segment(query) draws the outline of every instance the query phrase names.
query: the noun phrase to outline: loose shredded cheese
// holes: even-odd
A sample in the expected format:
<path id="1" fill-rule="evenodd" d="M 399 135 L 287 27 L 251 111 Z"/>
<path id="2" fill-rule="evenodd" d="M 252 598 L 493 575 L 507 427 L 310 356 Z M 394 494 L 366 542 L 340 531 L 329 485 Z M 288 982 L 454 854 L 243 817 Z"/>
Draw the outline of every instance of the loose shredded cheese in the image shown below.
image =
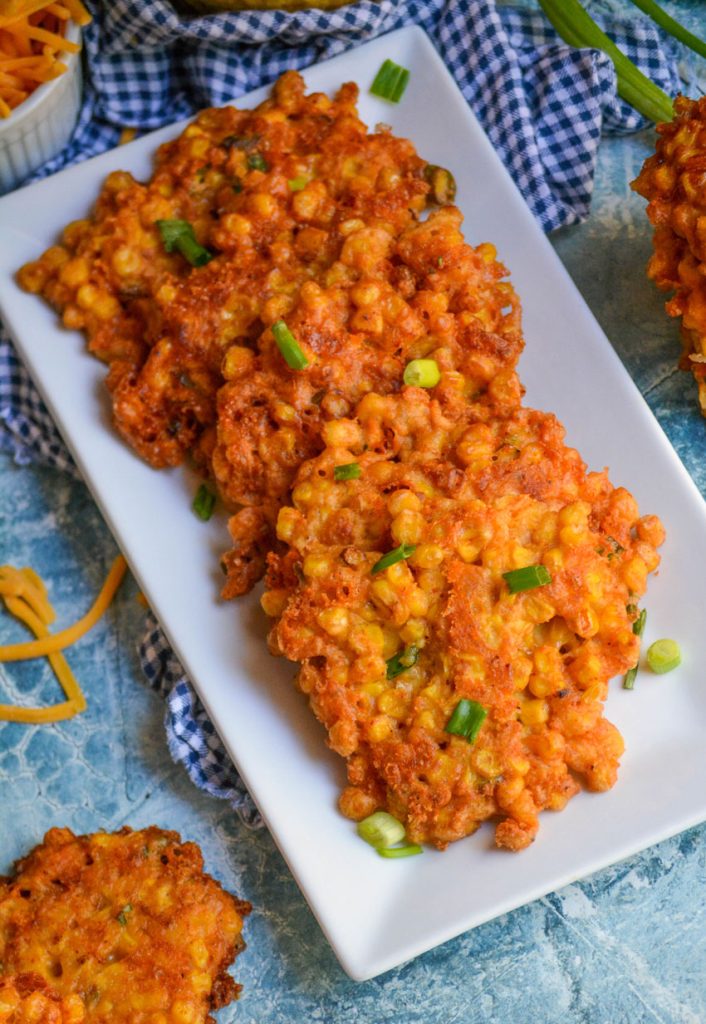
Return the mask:
<path id="1" fill-rule="evenodd" d="M 61 52 L 78 53 L 81 46 L 64 38 L 65 25 L 71 17 L 80 27 L 89 24 L 91 16 L 80 0 L 64 0 L 48 3 L 44 0 L 10 0 L 1 5 L 0 24 L 0 117 L 8 117 L 39 85 L 56 77 L 66 71 L 66 65 L 57 58 Z"/>
<path id="2" fill-rule="evenodd" d="M 65 702 L 46 708 L 24 708 L 13 705 L 0 705 L 0 720 L 33 723 L 53 722 L 69 718 L 86 709 L 86 703 L 82 691 L 61 651 L 89 631 L 107 609 L 126 572 L 127 566 L 124 557 L 118 555 L 94 604 L 82 619 L 59 633 L 51 634 L 48 627 L 56 619 L 55 611 L 48 600 L 46 587 L 40 577 L 30 568 L 17 569 L 8 565 L 0 567 L 0 595 L 8 611 L 30 628 L 35 635 L 36 640 L 10 645 L 0 646 L 0 661 L 14 661 L 46 656 L 67 698 Z"/>

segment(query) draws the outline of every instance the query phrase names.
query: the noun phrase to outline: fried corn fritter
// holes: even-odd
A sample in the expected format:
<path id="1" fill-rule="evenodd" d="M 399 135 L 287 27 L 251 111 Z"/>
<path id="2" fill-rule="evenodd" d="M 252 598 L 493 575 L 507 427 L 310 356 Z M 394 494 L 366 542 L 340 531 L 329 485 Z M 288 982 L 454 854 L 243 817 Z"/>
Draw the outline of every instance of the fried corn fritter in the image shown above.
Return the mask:
<path id="1" fill-rule="evenodd" d="M 92 217 L 67 226 L 62 241 L 18 274 L 23 288 L 43 294 L 60 312 L 65 326 L 86 331 L 90 351 L 107 363 L 116 429 L 154 467 L 178 464 L 187 454 L 214 478 L 228 507 L 245 510 L 232 521 L 233 549 L 224 559 L 227 597 L 247 591 L 262 573 L 276 515 L 300 462 L 320 451 L 320 424 L 346 414 L 368 390 L 397 390 L 406 361 L 443 345 L 463 356 L 469 386 L 481 398 L 494 380 L 497 391 L 514 368 L 522 346 L 517 299 L 490 244 L 473 248 L 463 241 L 458 210 L 444 207 L 422 225 L 417 221 L 426 204 L 446 202 L 454 194 L 449 174 L 422 161 L 409 141 L 395 137 L 383 125 L 371 134 L 356 115 L 357 86 L 345 84 L 332 101 L 322 94 L 305 95 L 302 77 L 290 71 L 275 84 L 272 97 L 251 112 L 229 108 L 203 111 L 180 137 L 158 149 L 153 176 L 143 184 L 124 171 L 108 176 Z M 157 221 L 185 220 L 214 258 L 195 268 L 178 252 L 166 253 Z M 289 369 L 274 342 L 270 326 L 285 316 L 312 364 L 305 377 Z"/>
<path id="2" fill-rule="evenodd" d="M 658 138 L 655 154 L 647 159 L 632 188 L 648 200 L 647 213 L 654 227 L 653 254 L 648 265 L 648 276 L 661 290 L 675 293 L 665 307 L 670 316 L 681 318 L 682 357 L 680 363 L 682 369 L 691 370 L 697 383 L 700 409 L 706 415 L 706 192 L 703 184 L 706 167 L 706 98 L 694 100 L 679 96 L 675 101 L 675 117 L 671 122 L 657 125 Z"/>
<path id="3" fill-rule="evenodd" d="M 152 827 L 143 830 L 76 836 L 68 829 L 54 828 L 47 833 L 43 843 L 17 863 L 13 877 L 0 880 L 0 986 L 0 1020 L 72 1024 L 100 1022 L 139 1024 L 200 1024 L 213 1021 L 210 1013 L 237 997 L 240 988 L 226 971 L 242 947 L 242 917 L 250 911 L 249 904 L 233 898 L 203 871 L 203 859 L 195 843 L 182 843 L 178 834 Z M 41 1006 L 44 1016 L 30 1016 L 32 1007 Z M 8 1018 L 2 1016 L 5 1006 L 10 1007 Z"/>
<path id="4" fill-rule="evenodd" d="M 58 995 L 41 976 L 35 973 L 28 973 L 15 976 L 0 976 L 0 1024 L 82 1024 L 86 1020 L 82 999 L 77 995 L 70 995 L 64 998 Z"/>
<path id="5" fill-rule="evenodd" d="M 271 651 L 302 663 L 297 682 L 328 732 L 330 746 L 347 760 L 349 785 L 339 800 L 343 813 L 356 820 L 384 808 L 405 824 L 409 841 L 444 845 L 473 832 L 484 819 L 497 818 L 496 841 L 500 847 L 521 850 L 534 838 L 541 809 L 561 809 L 580 786 L 602 791 L 613 785 L 624 742 L 602 713 L 610 679 L 638 662 L 639 640 L 632 628 L 649 573 L 657 568 L 664 529 L 654 516 L 641 517 L 630 493 L 611 485 L 605 472 L 588 474 L 577 452 L 563 444 L 563 429 L 553 416 L 526 409 L 479 424 L 471 416 L 445 417 L 440 401 L 418 388 L 405 388 L 400 395 L 364 397 L 352 418 L 324 425 L 325 450 L 298 470 L 292 504 L 279 512 L 277 532 L 288 553 L 270 554 L 263 608 L 277 619 L 270 636 Z M 446 727 L 460 699 L 474 700 L 488 712 L 475 743 L 447 732 Z M 550 585 L 511 595 L 502 573 L 538 563 L 551 571 Z M 382 554 L 408 544 L 410 556 L 377 573 L 371 570 Z M 336 482 L 333 468 L 357 462 L 360 478 Z"/>

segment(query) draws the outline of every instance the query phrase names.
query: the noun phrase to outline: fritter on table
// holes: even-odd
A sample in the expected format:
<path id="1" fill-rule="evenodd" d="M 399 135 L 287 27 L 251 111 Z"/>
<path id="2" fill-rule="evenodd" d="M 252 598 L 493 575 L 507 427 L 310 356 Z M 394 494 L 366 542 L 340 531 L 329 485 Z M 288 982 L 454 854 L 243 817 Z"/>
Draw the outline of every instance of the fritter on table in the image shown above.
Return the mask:
<path id="1" fill-rule="evenodd" d="M 134 1024 L 200 1024 L 214 1020 L 209 1014 L 237 997 L 240 988 L 228 973 L 228 968 L 242 947 L 242 919 L 250 905 L 231 896 L 203 871 L 202 855 L 194 843 L 182 843 L 178 834 L 152 827 L 134 832 L 126 828 L 115 834 L 100 833 L 76 837 L 69 829 L 50 829 L 41 845 L 17 863 L 13 877 L 0 880 L 0 981 L 6 981 L 5 996 L 0 988 L 0 1021 L 3 1001 L 12 1005 L 13 989 L 24 1002 L 41 999 L 62 1011 L 56 1022 L 128 1022 Z"/>
<path id="2" fill-rule="evenodd" d="M 682 357 L 680 363 L 682 369 L 691 370 L 698 385 L 698 397 L 702 413 L 706 416 L 706 188 L 703 181 L 706 168 L 706 98 L 694 100 L 679 96 L 675 101 L 676 115 L 671 122 L 657 126 L 658 138 L 655 154 L 646 160 L 640 174 L 632 184 L 633 189 L 648 200 L 647 213 L 654 227 L 653 254 L 648 265 L 648 276 L 661 290 L 675 293 L 665 306 L 672 317 L 681 317 Z"/>
<path id="3" fill-rule="evenodd" d="M 302 663 L 297 682 L 328 732 L 330 746 L 347 760 L 349 783 L 339 802 L 343 813 L 356 820 L 384 808 L 406 825 L 408 840 L 444 844 L 473 832 L 484 819 L 497 818 L 496 841 L 502 847 L 519 850 L 534 839 L 541 809 L 561 809 L 580 786 L 599 791 L 614 785 L 623 739 L 602 713 L 610 679 L 637 663 L 639 641 L 632 628 L 649 573 L 657 568 L 663 529 L 656 516 L 639 517 L 636 502 L 624 488 L 613 488 L 605 472 L 588 473 L 578 453 L 564 444 L 563 429 L 554 416 L 526 409 L 479 424 L 470 416 L 445 417 L 441 403 L 424 390 L 406 387 L 399 396 L 367 395 L 352 417 L 324 426 L 325 451 L 300 468 L 293 491 L 293 504 L 280 510 L 276 532 L 289 551 L 270 555 L 263 606 L 276 620 L 270 635 L 271 651 Z M 472 701 L 487 715 L 474 742 L 446 730 L 460 700 Z M 503 574 L 531 565 L 549 570 L 550 582 L 513 595 Z M 336 481 L 335 466 L 359 465 L 360 478 Z M 397 561 L 379 572 L 373 569 L 383 554 L 397 550 Z"/>

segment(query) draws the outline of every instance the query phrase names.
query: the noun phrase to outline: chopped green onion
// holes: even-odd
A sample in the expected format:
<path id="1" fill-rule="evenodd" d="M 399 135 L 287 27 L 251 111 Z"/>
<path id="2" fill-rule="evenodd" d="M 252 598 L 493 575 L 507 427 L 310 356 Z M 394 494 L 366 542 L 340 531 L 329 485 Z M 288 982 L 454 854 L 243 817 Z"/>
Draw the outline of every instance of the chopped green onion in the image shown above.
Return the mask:
<path id="1" fill-rule="evenodd" d="M 647 662 L 650 668 L 654 673 L 663 674 L 672 670 L 681 664 L 681 651 L 678 643 L 671 639 L 663 639 L 655 641 L 648 649 L 647 656 Z"/>
<path id="2" fill-rule="evenodd" d="M 668 14 L 653 0 L 632 0 L 633 4 L 649 16 L 652 20 L 675 38 L 700 55 L 706 58 L 706 42 L 694 35 Z"/>
<path id="3" fill-rule="evenodd" d="M 632 626 L 633 633 L 639 637 L 643 635 L 646 622 L 647 609 L 642 609 Z M 625 675 L 623 682 L 623 689 L 633 690 L 634 684 L 638 669 L 638 662 L 633 667 L 629 669 Z"/>
<path id="4" fill-rule="evenodd" d="M 361 475 L 361 469 L 359 464 L 355 462 L 341 465 L 334 467 L 334 480 L 338 481 L 342 481 L 354 479 L 358 479 Z"/>
<path id="5" fill-rule="evenodd" d="M 188 221 L 174 219 L 172 220 L 157 220 L 156 225 L 160 233 L 165 250 L 170 253 L 177 249 L 192 266 L 198 267 L 203 266 L 213 259 L 214 255 L 196 241 L 192 225 Z"/>
<path id="6" fill-rule="evenodd" d="M 420 854 L 423 852 L 422 847 L 416 844 L 404 845 L 406 846 L 378 848 L 377 852 L 380 856 L 391 859 L 394 858 L 403 858 Z"/>
<path id="7" fill-rule="evenodd" d="M 125 927 L 127 924 L 127 915 L 133 910 L 132 905 L 129 903 L 127 903 L 116 916 L 117 920 L 122 927 Z"/>
<path id="8" fill-rule="evenodd" d="M 447 169 L 436 165 L 428 164 L 424 170 L 424 178 L 430 186 L 430 197 L 437 205 L 447 205 L 454 202 L 457 189 L 455 178 Z"/>
<path id="9" fill-rule="evenodd" d="M 299 191 L 304 189 L 308 183 L 309 179 L 305 176 L 298 176 L 288 181 L 288 185 L 290 190 L 294 192 Z"/>
<path id="10" fill-rule="evenodd" d="M 445 732 L 465 737 L 469 743 L 475 742 L 481 727 L 487 716 L 487 710 L 480 704 L 475 701 L 463 698 L 459 701 L 445 728 Z"/>
<path id="11" fill-rule="evenodd" d="M 271 326 L 272 332 L 278 347 L 287 364 L 293 369 L 300 370 L 308 366 L 308 360 L 295 338 L 283 320 L 280 320 Z"/>
<path id="12" fill-rule="evenodd" d="M 375 574 L 386 569 L 395 564 L 410 557 L 416 548 L 416 545 L 401 544 L 401 545 L 382 556 L 373 566 L 371 570 L 371 574 Z"/>
<path id="13" fill-rule="evenodd" d="M 382 64 L 370 88 L 372 94 L 395 103 L 399 102 L 407 86 L 410 75 L 409 70 L 397 64 L 391 60 L 387 59 Z"/>
<path id="14" fill-rule="evenodd" d="M 507 584 L 510 593 L 513 594 L 543 586 L 551 583 L 551 575 L 549 571 L 545 566 L 541 565 L 534 565 L 510 571 L 502 574 Z"/>
<path id="15" fill-rule="evenodd" d="M 383 811 L 377 811 L 358 823 L 357 830 L 359 836 L 376 849 L 391 847 L 405 838 L 405 828 L 398 820 L 388 813 Z"/>
<path id="16" fill-rule="evenodd" d="M 414 359 L 407 364 L 403 375 L 404 383 L 410 386 L 426 388 L 432 388 L 438 384 L 441 376 L 438 366 L 435 360 L 431 359 Z"/>
<path id="17" fill-rule="evenodd" d="M 411 667 L 417 662 L 419 655 L 419 650 L 416 646 L 412 645 L 388 659 L 386 663 L 387 667 L 386 675 L 387 679 L 393 679 Z"/>
<path id="18" fill-rule="evenodd" d="M 539 0 L 540 6 L 561 37 L 571 46 L 596 48 L 606 53 L 612 61 L 616 70 L 618 94 L 642 114 L 654 122 L 671 121 L 674 115 L 673 103 L 669 96 L 641 72 L 635 65 L 598 26 L 577 0 Z"/>
<path id="19" fill-rule="evenodd" d="M 258 151 L 247 155 L 247 164 L 250 169 L 265 172 L 269 170 L 269 166 L 265 158 Z"/>
<path id="20" fill-rule="evenodd" d="M 216 501 L 216 497 L 208 488 L 205 484 L 201 484 L 196 494 L 192 507 L 196 515 L 203 521 L 208 521 L 211 517 L 213 513 Z"/>

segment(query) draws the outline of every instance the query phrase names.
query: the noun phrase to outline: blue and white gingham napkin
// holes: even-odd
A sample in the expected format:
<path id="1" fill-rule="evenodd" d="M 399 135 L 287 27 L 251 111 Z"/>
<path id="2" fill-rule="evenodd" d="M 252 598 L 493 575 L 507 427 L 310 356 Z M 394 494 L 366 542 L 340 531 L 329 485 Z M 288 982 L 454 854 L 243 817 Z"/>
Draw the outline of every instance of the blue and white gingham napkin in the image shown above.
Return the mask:
<path id="1" fill-rule="evenodd" d="M 87 70 L 84 103 L 70 146 L 34 176 L 41 177 L 116 145 L 123 127 L 154 128 L 187 116 L 204 106 L 221 105 L 279 76 L 284 70 L 302 68 L 408 23 L 421 25 L 432 39 L 544 231 L 582 221 L 588 214 L 600 134 L 630 132 L 645 126 L 642 117 L 616 96 L 614 67 L 602 52 L 567 48 L 539 12 L 497 5 L 491 0 L 363 0 L 335 11 L 258 11 L 187 18 L 176 13 L 168 0 L 87 0 L 95 19 L 84 33 Z M 257 826 L 261 821 L 203 708 L 156 621 L 150 615 L 140 653 L 145 676 L 167 702 L 165 723 L 170 752 L 187 770 L 194 784 L 229 801 L 248 825 Z M 78 475 L 71 458 L 27 374 L 19 362 L 0 322 L 0 450 L 10 451 L 20 465 L 36 462 Z M 604 28 L 650 78 L 673 96 L 678 91 L 677 48 L 646 19 L 605 21 Z"/>

